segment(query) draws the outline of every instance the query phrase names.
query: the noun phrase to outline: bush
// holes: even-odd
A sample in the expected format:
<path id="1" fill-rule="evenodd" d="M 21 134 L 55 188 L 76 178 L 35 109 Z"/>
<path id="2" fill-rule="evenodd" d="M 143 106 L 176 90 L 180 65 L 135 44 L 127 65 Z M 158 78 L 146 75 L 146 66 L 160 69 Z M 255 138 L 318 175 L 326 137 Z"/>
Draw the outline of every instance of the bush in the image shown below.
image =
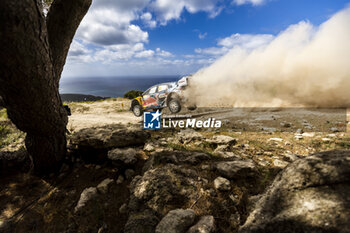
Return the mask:
<path id="1" fill-rule="evenodd" d="M 142 91 L 132 90 L 124 94 L 124 98 L 133 99 L 141 95 L 142 95 L 143 92 Z"/>

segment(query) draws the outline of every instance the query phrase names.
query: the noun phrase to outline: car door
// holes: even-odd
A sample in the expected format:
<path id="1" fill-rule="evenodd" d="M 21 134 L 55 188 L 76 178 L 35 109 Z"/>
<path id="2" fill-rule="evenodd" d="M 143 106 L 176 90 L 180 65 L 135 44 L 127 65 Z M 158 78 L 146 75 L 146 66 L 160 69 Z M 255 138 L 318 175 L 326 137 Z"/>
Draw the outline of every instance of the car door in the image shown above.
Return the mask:
<path id="1" fill-rule="evenodd" d="M 154 86 L 147 90 L 142 97 L 143 101 L 143 107 L 146 108 L 151 108 L 157 106 L 157 101 L 156 97 L 157 91 L 157 86 Z"/>
<path id="2" fill-rule="evenodd" d="M 167 96 L 168 91 L 167 93 L 169 87 L 168 84 L 162 84 L 158 86 L 158 94 L 157 98 L 158 104 L 159 106 L 163 106 L 165 100 Z"/>

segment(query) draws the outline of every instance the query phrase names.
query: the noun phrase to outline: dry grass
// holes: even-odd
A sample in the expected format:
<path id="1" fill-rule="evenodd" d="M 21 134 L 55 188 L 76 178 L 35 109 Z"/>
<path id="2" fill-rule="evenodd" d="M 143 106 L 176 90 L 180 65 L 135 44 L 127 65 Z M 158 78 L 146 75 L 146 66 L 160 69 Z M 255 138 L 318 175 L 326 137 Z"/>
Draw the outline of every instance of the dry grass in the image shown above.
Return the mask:
<path id="1" fill-rule="evenodd" d="M 1 111 L 0 109 L 0 150 L 13 151 L 17 150 L 23 146 L 24 144 L 25 133 L 17 129 L 15 125 L 8 119 L 6 109 L 2 109 Z"/>

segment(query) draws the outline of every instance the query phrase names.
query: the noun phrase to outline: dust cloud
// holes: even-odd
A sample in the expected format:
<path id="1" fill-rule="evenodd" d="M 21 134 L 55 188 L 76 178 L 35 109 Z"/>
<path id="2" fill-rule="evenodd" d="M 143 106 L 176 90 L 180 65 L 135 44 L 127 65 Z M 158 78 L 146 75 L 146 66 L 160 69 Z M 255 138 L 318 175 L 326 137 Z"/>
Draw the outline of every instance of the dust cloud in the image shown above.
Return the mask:
<path id="1" fill-rule="evenodd" d="M 227 54 L 220 58 L 211 65 L 197 72 L 191 79 L 191 84 L 187 95 L 196 102 L 198 106 L 220 106 L 253 107 L 309 106 L 316 107 L 350 107 L 350 6 L 334 15 L 328 20 L 319 26 L 314 26 L 307 21 L 303 21 L 289 27 L 278 35 L 269 44 L 253 49 L 246 49 L 237 46 L 231 49 Z"/>

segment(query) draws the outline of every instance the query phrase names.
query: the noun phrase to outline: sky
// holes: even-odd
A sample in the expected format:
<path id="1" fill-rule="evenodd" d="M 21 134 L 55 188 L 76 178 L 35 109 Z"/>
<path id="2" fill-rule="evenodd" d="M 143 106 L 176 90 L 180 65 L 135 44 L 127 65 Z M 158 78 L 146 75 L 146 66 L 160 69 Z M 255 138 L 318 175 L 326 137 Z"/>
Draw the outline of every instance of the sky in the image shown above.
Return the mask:
<path id="1" fill-rule="evenodd" d="M 62 76 L 63 79 L 78 77 L 102 77 L 184 75 L 194 73 L 204 67 L 208 66 L 237 46 L 247 49 L 252 49 L 268 43 L 289 26 L 304 21 L 317 26 L 328 19 L 338 11 L 349 5 L 350 1 L 335 0 L 212 0 L 93 0 L 91 7 L 81 23 L 72 42 Z"/>

